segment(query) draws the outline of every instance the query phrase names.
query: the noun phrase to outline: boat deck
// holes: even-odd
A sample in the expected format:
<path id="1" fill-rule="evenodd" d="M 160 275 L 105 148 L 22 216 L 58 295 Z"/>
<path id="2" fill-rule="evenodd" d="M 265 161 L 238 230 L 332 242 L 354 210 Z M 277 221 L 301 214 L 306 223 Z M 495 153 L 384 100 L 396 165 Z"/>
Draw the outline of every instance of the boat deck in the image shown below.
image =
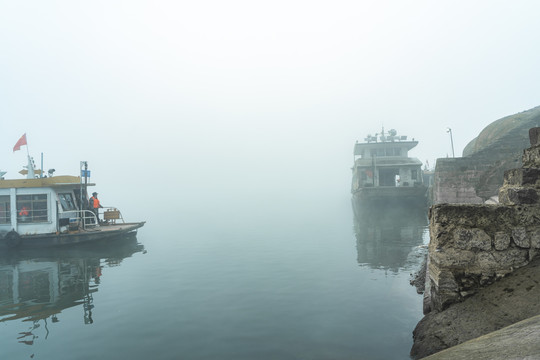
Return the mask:
<path id="1" fill-rule="evenodd" d="M 138 228 L 143 226 L 145 222 L 139 222 L 137 223 L 130 223 L 110 224 L 106 224 L 95 226 L 96 225 L 89 226 L 85 229 L 83 229 L 71 232 L 71 233 L 82 232 L 109 232 L 126 231 L 126 230 L 130 231 Z"/>

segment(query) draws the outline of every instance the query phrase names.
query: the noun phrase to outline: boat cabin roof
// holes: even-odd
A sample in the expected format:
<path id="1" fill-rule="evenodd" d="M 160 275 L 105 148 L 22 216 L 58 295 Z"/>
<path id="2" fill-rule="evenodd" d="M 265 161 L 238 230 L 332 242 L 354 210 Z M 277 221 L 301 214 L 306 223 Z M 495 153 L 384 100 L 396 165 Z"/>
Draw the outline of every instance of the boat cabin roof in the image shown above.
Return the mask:
<path id="1" fill-rule="evenodd" d="M 397 147 L 406 148 L 408 151 L 418 145 L 418 141 L 387 141 L 383 142 L 376 142 L 360 143 L 356 143 L 354 149 L 354 155 L 361 155 L 364 150 L 369 149 L 380 149 L 392 147 Z"/>
<path id="2" fill-rule="evenodd" d="M 81 183 L 81 178 L 76 176 L 69 176 L 57 176 L 45 178 L 27 179 L 0 180 L 0 189 L 11 188 L 42 188 L 59 187 L 63 187 L 67 185 L 75 186 L 79 186 Z M 94 186 L 95 184 L 88 183 L 87 186 Z"/>
<path id="3" fill-rule="evenodd" d="M 419 159 L 415 158 L 411 158 L 405 157 L 407 158 L 377 158 L 376 163 L 377 167 L 421 167 L 423 164 Z M 355 160 L 355 165 L 358 167 L 372 168 L 374 166 L 372 158 L 363 158 Z"/>

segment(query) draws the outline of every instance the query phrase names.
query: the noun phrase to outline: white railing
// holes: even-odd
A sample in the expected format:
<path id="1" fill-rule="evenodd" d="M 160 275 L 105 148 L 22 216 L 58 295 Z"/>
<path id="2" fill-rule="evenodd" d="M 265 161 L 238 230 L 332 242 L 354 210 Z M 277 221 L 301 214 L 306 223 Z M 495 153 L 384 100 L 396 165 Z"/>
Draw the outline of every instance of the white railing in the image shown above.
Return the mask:
<path id="1" fill-rule="evenodd" d="M 89 210 L 74 210 L 62 212 L 63 218 L 69 218 L 70 222 L 69 226 L 72 226 L 71 222 L 74 218 L 78 226 L 83 228 L 90 227 L 98 225 L 98 221 L 93 211 Z"/>
<path id="2" fill-rule="evenodd" d="M 91 210 L 73 210 L 69 211 L 61 212 L 62 218 L 70 218 L 70 223 L 69 225 L 71 228 L 73 220 L 78 225 L 76 226 L 84 228 L 89 227 L 93 227 L 99 225 L 98 219 L 95 213 Z M 117 208 L 113 207 L 104 207 L 99 209 L 99 218 L 101 219 L 101 223 L 112 224 L 116 224 L 116 221 L 119 220 L 123 223 L 125 223 L 121 213 Z"/>

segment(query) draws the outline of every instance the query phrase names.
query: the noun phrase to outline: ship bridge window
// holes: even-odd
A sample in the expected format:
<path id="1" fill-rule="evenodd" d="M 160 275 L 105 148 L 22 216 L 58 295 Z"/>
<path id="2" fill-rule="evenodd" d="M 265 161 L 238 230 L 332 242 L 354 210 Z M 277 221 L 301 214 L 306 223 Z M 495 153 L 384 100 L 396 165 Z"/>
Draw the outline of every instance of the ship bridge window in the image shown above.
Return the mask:
<path id="1" fill-rule="evenodd" d="M 11 223 L 10 199 L 10 195 L 3 195 L 1 196 L 0 197 L 0 224 L 7 224 Z"/>
<path id="2" fill-rule="evenodd" d="M 381 157 L 385 156 L 385 149 L 372 149 L 371 152 L 371 156 L 376 156 Z"/>
<path id="3" fill-rule="evenodd" d="M 400 156 L 401 154 L 401 149 L 399 148 L 388 148 L 387 147 L 385 156 Z"/>
<path id="4" fill-rule="evenodd" d="M 44 222 L 48 221 L 47 194 L 35 194 L 33 195 L 17 195 L 17 220 L 20 222 Z"/>
<path id="5" fill-rule="evenodd" d="M 388 156 L 386 157 L 395 156 L 401 156 L 401 148 L 397 147 L 396 148 L 392 148 L 372 149 L 371 152 L 371 156 L 383 157 Z"/>
<path id="6" fill-rule="evenodd" d="M 63 210 L 66 211 L 76 210 L 76 207 L 71 193 L 59 193 L 58 196 Z"/>

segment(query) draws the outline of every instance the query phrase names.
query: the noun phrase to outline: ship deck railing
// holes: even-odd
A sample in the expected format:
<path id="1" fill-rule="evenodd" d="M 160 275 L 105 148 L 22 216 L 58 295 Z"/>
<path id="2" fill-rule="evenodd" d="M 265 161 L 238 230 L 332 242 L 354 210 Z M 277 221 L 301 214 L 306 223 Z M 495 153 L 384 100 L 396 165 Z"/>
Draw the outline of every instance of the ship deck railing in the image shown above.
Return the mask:
<path id="1" fill-rule="evenodd" d="M 75 226 L 81 227 L 85 229 L 89 227 L 94 227 L 99 225 L 98 217 L 97 217 L 93 210 L 72 210 L 63 212 L 64 216 L 70 219 L 70 226 Z M 116 224 L 117 221 L 121 221 L 121 223 L 126 223 L 117 207 L 104 207 L 99 209 L 100 218 L 104 220 L 102 221 L 109 224 Z"/>

